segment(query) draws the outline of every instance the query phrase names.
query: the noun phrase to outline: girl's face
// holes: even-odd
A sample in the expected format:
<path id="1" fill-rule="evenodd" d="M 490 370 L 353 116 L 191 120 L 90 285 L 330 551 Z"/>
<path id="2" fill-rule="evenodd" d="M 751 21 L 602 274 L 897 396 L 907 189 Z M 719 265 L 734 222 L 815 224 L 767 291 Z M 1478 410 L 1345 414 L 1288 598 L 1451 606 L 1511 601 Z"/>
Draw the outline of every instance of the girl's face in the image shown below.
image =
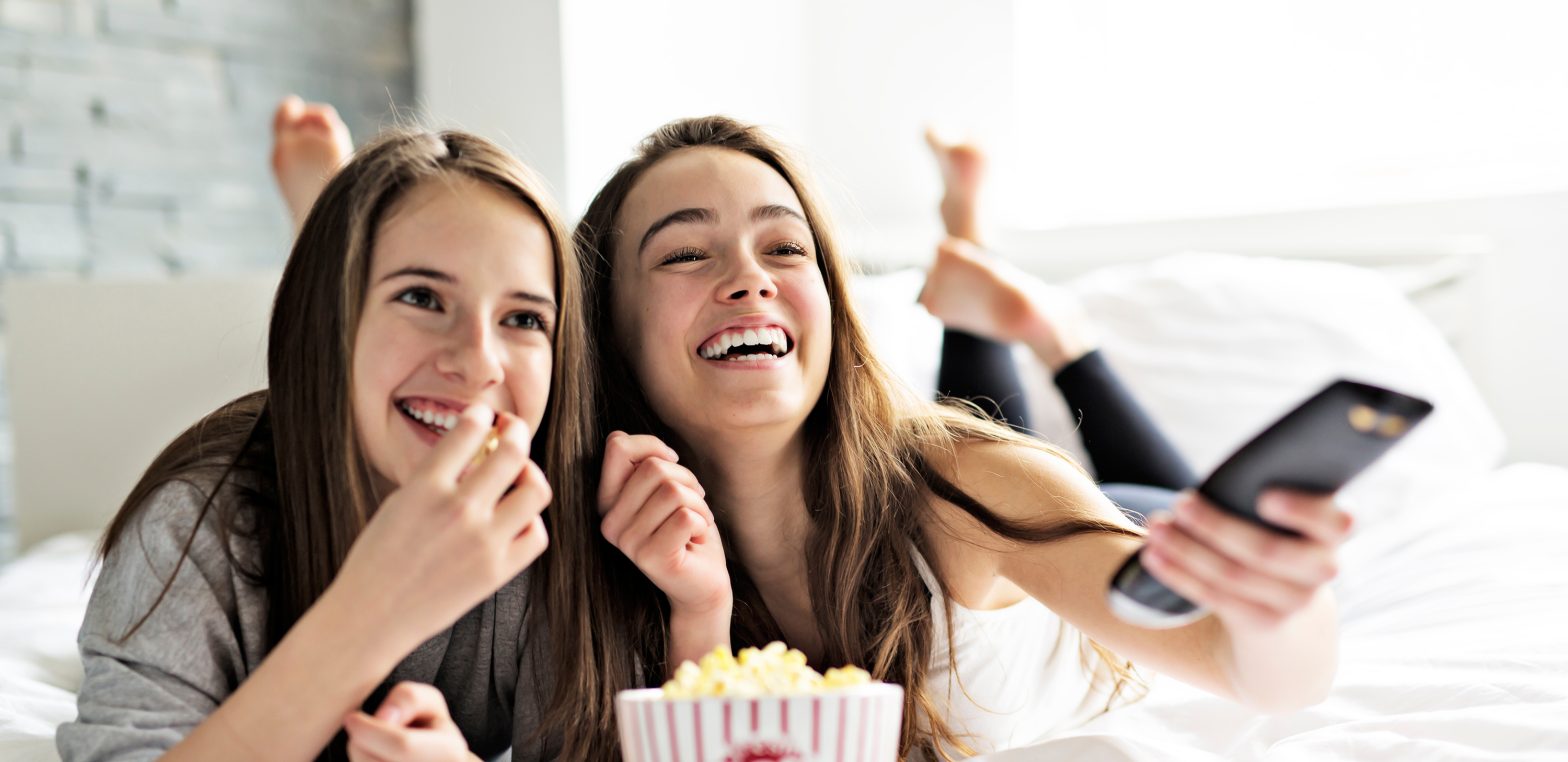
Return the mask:
<path id="1" fill-rule="evenodd" d="M 520 417 L 536 432 L 544 414 L 551 378 L 556 306 L 553 253 L 548 229 L 536 213 L 514 196 L 464 175 L 453 174 L 420 183 L 399 200 L 380 226 L 372 252 L 365 301 L 356 336 L 352 372 L 353 413 L 362 446 L 375 473 L 394 484 L 404 484 L 463 408 L 477 402 Z"/>
<path id="2" fill-rule="evenodd" d="M 616 333 L 656 415 L 687 439 L 766 427 L 799 428 L 823 391 L 831 353 L 829 298 L 817 260 L 818 252 L 798 197 L 783 177 L 765 163 L 741 152 L 716 148 L 691 148 L 666 157 L 644 173 L 628 195 L 619 214 L 612 300 Z"/>

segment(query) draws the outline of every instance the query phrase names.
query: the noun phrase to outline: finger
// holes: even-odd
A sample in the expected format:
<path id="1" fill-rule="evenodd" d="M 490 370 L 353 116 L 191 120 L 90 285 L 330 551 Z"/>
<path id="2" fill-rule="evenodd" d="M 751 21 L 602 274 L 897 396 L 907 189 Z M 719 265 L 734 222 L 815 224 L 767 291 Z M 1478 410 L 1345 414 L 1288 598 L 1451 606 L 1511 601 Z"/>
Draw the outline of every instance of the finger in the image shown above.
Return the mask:
<path id="1" fill-rule="evenodd" d="M 657 455 L 673 462 L 678 462 L 678 455 L 658 438 L 650 435 L 630 435 L 620 431 L 611 432 L 606 441 L 606 448 L 602 466 L 598 502 L 601 514 L 607 512 L 627 480 L 642 460 Z"/>
<path id="2" fill-rule="evenodd" d="M 1164 516 L 1151 520 L 1148 547 L 1161 556 L 1179 561 L 1182 568 L 1210 588 L 1274 609 L 1293 611 L 1305 606 L 1317 586 L 1297 584 L 1259 573 L 1209 548 L 1187 534 Z"/>
<path id="3" fill-rule="evenodd" d="M 453 428 L 443 435 L 417 473 L 427 476 L 444 485 L 456 484 L 462 473 L 472 461 L 494 423 L 496 416 L 492 409 L 482 404 L 473 404 L 464 409 Z"/>
<path id="4" fill-rule="evenodd" d="M 705 495 L 705 491 L 692 473 L 687 469 L 659 457 L 649 457 L 639 464 L 615 498 L 609 510 L 605 512 L 601 529 L 614 545 L 616 539 L 635 518 L 652 495 L 666 483 L 683 485 L 700 497 Z M 711 523 L 713 517 L 704 502 L 701 511 Z"/>
<path id="5" fill-rule="evenodd" d="M 692 533 L 699 534 L 709 526 L 705 506 L 697 495 L 684 485 L 668 483 L 660 488 L 638 509 L 634 518 L 617 539 L 606 537 L 629 557 L 637 559 L 639 549 L 677 511 L 688 510 L 696 516 L 697 524 Z"/>
<path id="6" fill-rule="evenodd" d="M 1231 515 L 1195 495 L 1176 502 L 1172 507 L 1176 523 L 1186 532 L 1211 548 L 1255 570 L 1304 584 L 1322 584 L 1335 576 L 1332 549 L 1314 540 L 1291 537 L 1256 525 L 1249 521 Z"/>
<path id="7" fill-rule="evenodd" d="M 695 545 L 703 545 L 707 528 L 700 515 L 686 507 L 673 512 L 656 530 L 640 550 L 640 559 L 635 559 L 640 567 L 645 563 L 674 571 L 678 571 L 682 561 Z"/>
<path id="8" fill-rule="evenodd" d="M 1265 491 L 1258 499 L 1259 514 L 1272 523 L 1290 529 L 1328 545 L 1338 545 L 1347 538 L 1353 522 L 1351 516 L 1340 509 L 1332 496 L 1306 493 L 1289 490 L 1275 489 Z"/>
<path id="9" fill-rule="evenodd" d="M 521 534 L 553 500 L 553 490 L 539 467 L 531 461 L 525 461 L 523 471 L 516 479 L 514 489 L 497 504 L 494 519 L 498 530 L 515 535 Z"/>
<path id="10" fill-rule="evenodd" d="M 1194 603 L 1229 621 L 1238 621 L 1255 627 L 1272 627 L 1285 619 L 1287 613 L 1255 602 L 1246 600 L 1205 584 L 1194 576 L 1176 560 L 1156 550 L 1145 549 L 1141 559 L 1146 569 L 1168 587 Z"/>
<path id="11" fill-rule="evenodd" d="M 385 722 L 362 712 L 354 712 L 344 719 L 344 728 L 350 739 L 350 746 L 357 748 L 362 757 L 374 759 L 408 759 L 413 751 L 412 731 L 401 726 Z"/>
<path id="12" fill-rule="evenodd" d="M 638 568 L 653 577 L 663 577 L 680 571 L 688 554 L 702 537 L 705 528 L 700 517 L 695 512 L 685 509 L 678 509 L 667 516 L 663 524 L 655 528 L 654 532 L 639 542 L 627 555 Z"/>
<path id="13" fill-rule="evenodd" d="M 541 517 L 535 516 L 513 540 L 506 550 L 508 561 L 512 567 L 520 571 L 532 563 L 543 554 L 548 547 L 549 541 L 547 530 Z"/>
<path id="14" fill-rule="evenodd" d="M 410 681 L 405 681 L 397 684 L 383 700 L 374 715 L 376 719 L 391 725 L 426 727 L 438 724 L 449 717 L 444 695 L 436 688 L 428 684 Z"/>
<path id="15" fill-rule="evenodd" d="M 390 762 L 384 758 L 370 752 L 362 746 L 354 742 L 351 734 L 347 749 L 348 757 L 351 762 Z"/>
<path id="16" fill-rule="evenodd" d="M 531 433 L 528 424 L 520 418 L 501 412 L 498 416 L 499 439 L 496 447 L 475 464 L 471 462 L 479 456 L 480 449 L 476 448 L 470 452 L 470 467 L 460 478 L 460 492 L 464 495 L 492 505 L 500 501 L 503 494 L 516 483 L 529 459 Z"/>

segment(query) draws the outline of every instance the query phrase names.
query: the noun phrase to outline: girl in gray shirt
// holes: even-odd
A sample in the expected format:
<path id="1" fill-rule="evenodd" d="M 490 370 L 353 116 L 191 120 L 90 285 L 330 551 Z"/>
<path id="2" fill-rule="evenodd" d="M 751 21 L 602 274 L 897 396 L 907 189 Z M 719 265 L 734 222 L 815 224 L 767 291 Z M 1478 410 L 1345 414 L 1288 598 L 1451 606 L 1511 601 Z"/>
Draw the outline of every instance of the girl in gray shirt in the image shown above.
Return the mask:
<path id="1" fill-rule="evenodd" d="M 103 564 L 79 638 L 85 669 L 77 719 L 58 730 L 58 747 L 65 760 L 188 759 L 489 759 L 514 746 L 514 759 L 549 758 L 556 743 L 537 722 L 551 687 L 540 599 L 550 573 L 534 562 L 548 545 L 541 511 L 553 500 L 572 502 L 584 445 L 583 343 L 576 268 L 562 225 L 540 181 L 513 157 L 480 138 L 457 132 L 395 132 L 366 147 L 328 183 L 306 218 L 279 285 L 268 346 L 269 388 L 232 401 L 186 430 L 155 460 L 122 506 L 102 541 Z M 530 440 L 545 425 L 543 465 L 557 483 L 554 492 L 530 454 Z"/>

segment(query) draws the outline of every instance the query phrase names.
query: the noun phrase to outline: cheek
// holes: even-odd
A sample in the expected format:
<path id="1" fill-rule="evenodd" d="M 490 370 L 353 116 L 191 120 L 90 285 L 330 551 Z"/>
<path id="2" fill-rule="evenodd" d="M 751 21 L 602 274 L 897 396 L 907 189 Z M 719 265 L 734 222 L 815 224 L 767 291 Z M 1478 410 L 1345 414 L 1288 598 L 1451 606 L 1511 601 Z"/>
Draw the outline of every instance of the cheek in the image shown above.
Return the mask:
<path id="1" fill-rule="evenodd" d="M 419 332 L 407 324 L 396 321 L 366 319 L 357 333 L 352 369 L 351 403 L 359 426 L 375 428 L 383 425 L 384 416 L 389 412 L 392 399 L 400 388 L 419 372 L 420 367 L 429 359 L 431 349 L 428 340 Z"/>
<path id="2" fill-rule="evenodd" d="M 658 374 L 659 369 L 669 366 L 684 356 L 682 350 L 687 340 L 686 331 L 692 326 L 695 318 L 692 306 L 702 303 L 696 295 L 667 279 L 628 285 L 637 297 L 618 302 L 616 314 L 616 339 L 620 350 L 640 379 L 648 379 Z"/>
<path id="3" fill-rule="evenodd" d="M 548 349 L 540 348 L 523 351 L 513 359 L 507 372 L 507 387 L 517 414 L 529 422 L 532 428 L 537 429 L 548 401 L 553 372 L 553 357 Z"/>

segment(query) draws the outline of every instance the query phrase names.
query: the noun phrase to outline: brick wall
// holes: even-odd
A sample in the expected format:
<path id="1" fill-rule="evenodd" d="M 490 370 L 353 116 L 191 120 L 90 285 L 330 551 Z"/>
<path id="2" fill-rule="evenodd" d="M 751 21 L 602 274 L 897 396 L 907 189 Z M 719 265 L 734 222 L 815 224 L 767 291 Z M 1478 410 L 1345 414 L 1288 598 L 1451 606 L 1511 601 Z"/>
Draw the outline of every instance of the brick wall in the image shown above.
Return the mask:
<path id="1" fill-rule="evenodd" d="M 287 253 L 291 229 L 267 168 L 271 108 L 288 92 L 335 104 L 358 139 L 369 137 L 398 109 L 413 106 L 409 0 L 0 0 L 0 275 L 54 271 L 102 275 L 280 266 Z M 12 553 L 9 404 L 0 372 L 0 564 Z M 3 325 L 0 321 L 0 370 L 4 369 Z"/>

